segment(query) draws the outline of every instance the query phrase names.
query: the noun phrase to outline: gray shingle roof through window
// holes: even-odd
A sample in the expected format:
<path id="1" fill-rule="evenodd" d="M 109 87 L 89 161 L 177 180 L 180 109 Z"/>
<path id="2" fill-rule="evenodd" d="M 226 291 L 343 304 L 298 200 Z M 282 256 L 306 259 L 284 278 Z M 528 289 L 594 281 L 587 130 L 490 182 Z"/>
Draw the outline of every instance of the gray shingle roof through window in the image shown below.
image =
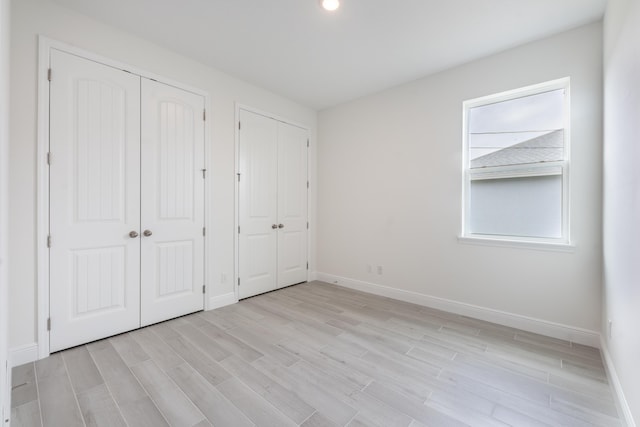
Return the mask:
<path id="1" fill-rule="evenodd" d="M 564 132 L 562 129 L 553 131 L 529 140 L 502 149 L 493 153 L 487 154 L 472 160 L 470 164 L 471 169 L 511 165 L 524 164 L 559 161 L 563 160 L 564 144 Z"/>

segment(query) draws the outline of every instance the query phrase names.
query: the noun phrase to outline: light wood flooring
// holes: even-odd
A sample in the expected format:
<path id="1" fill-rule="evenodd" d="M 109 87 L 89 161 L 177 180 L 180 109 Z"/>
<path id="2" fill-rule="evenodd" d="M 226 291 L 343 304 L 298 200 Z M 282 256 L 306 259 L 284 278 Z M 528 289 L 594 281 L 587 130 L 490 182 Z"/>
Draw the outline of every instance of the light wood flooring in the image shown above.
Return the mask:
<path id="1" fill-rule="evenodd" d="M 437 426 L 622 426 L 598 350 L 456 315 L 313 281 L 246 300 L 236 305 L 184 317 L 54 354 L 46 359 L 13 369 L 12 426 L 235 426 Z"/>

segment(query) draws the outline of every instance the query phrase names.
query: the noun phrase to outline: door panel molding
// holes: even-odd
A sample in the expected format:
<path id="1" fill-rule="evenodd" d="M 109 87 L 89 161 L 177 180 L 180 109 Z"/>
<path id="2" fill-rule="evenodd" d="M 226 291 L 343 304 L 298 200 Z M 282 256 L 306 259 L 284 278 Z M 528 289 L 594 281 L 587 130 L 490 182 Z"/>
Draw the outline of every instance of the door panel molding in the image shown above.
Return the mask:
<path id="1" fill-rule="evenodd" d="M 209 94 L 202 90 L 148 71 L 108 58 L 93 53 L 43 36 L 39 36 L 38 69 L 37 79 L 38 95 L 37 148 L 37 222 L 36 226 L 37 250 L 37 319 L 36 323 L 38 348 L 37 353 L 38 360 L 50 355 L 50 336 L 47 325 L 50 314 L 49 272 L 51 265 L 49 257 L 48 239 L 50 231 L 49 224 L 49 188 L 50 184 L 48 162 L 50 133 L 49 105 L 50 100 L 48 72 L 51 66 L 50 58 L 53 51 L 60 51 L 119 70 L 123 70 L 140 77 L 148 78 L 203 97 L 205 109 L 212 112 Z M 204 124 L 204 169 L 209 168 L 211 152 L 208 142 L 210 132 L 210 113 Z M 207 227 L 207 216 L 210 211 L 211 198 L 208 194 L 210 186 L 205 182 L 204 226 Z M 209 306 L 207 275 L 208 271 L 208 262 L 204 262 L 203 270 L 205 289 L 204 308 L 208 310 Z M 207 232 L 204 243 L 205 260 L 209 253 L 212 233 Z M 56 236 L 52 236 L 52 242 L 55 246 Z M 52 79 L 56 79 L 54 70 L 52 70 Z M 55 155 L 51 158 L 51 162 L 56 162 Z M 211 175 L 207 174 L 207 182 Z M 52 328 L 57 327 L 53 323 Z"/>

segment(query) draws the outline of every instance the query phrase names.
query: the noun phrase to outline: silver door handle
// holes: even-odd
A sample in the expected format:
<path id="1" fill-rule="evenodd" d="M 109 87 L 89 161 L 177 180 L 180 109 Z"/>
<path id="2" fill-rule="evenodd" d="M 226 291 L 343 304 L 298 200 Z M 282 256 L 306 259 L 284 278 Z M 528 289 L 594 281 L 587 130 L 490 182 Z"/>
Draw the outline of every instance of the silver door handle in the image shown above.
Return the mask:
<path id="1" fill-rule="evenodd" d="M 147 229 L 148 230 L 144 230 L 143 235 L 146 237 L 148 237 L 152 235 L 152 231 Z"/>
<path id="2" fill-rule="evenodd" d="M 279 224 L 278 227 L 279 228 L 281 229 L 284 228 L 284 224 Z"/>
<path id="3" fill-rule="evenodd" d="M 277 229 L 278 227 L 278 225 L 276 224 L 272 224 L 272 229 Z"/>
<path id="4" fill-rule="evenodd" d="M 139 236 L 138 232 L 134 231 L 130 231 L 129 233 L 129 237 L 132 238 L 137 238 Z"/>

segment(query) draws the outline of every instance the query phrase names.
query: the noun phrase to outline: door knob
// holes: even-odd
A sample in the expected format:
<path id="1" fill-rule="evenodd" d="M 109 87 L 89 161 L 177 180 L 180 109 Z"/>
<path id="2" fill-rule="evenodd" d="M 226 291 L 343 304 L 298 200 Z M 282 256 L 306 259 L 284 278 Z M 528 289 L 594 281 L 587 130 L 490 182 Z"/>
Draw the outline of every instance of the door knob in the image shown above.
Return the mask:
<path id="1" fill-rule="evenodd" d="M 277 229 L 278 227 L 278 225 L 276 224 L 272 224 L 272 229 Z"/>
<path id="2" fill-rule="evenodd" d="M 279 224 L 278 227 L 279 228 L 281 229 L 284 228 L 284 224 Z"/>
<path id="3" fill-rule="evenodd" d="M 143 235 L 146 237 L 148 237 L 152 235 L 152 231 L 147 229 L 148 230 L 144 230 Z"/>
<path id="4" fill-rule="evenodd" d="M 138 232 L 134 231 L 130 231 L 129 233 L 129 237 L 132 238 L 137 238 L 139 236 Z"/>

